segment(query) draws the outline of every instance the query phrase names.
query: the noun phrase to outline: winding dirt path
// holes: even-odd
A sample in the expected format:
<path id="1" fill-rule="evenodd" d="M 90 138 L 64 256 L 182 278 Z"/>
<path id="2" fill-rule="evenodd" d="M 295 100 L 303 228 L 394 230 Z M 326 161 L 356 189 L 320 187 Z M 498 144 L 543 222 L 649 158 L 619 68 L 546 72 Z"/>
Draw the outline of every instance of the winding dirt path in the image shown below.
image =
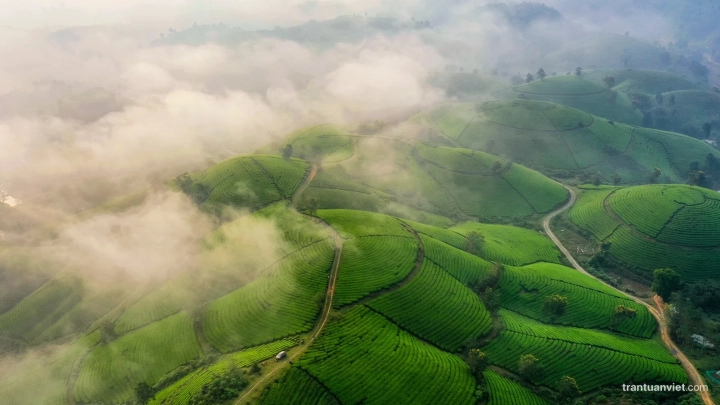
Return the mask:
<path id="1" fill-rule="evenodd" d="M 233 405 L 238 405 L 248 398 L 257 388 L 265 383 L 279 372 L 289 361 L 293 361 L 303 354 L 319 336 L 328 322 L 332 307 L 334 297 L 334 293 L 338 272 L 342 257 L 343 245 L 343 238 L 332 228 L 328 228 L 331 230 L 333 239 L 335 246 L 335 252 L 328 283 L 324 305 L 318 322 L 311 333 L 311 338 L 285 361 L 278 362 L 244 394 L 235 401 Z M 317 173 L 317 166 L 313 165 L 312 169 L 304 183 L 301 185 L 293 196 L 291 205 L 291 209 L 295 210 L 295 204 L 301 194 L 311 182 Z"/>
<path id="2" fill-rule="evenodd" d="M 635 301 L 647 307 L 650 312 L 656 319 L 660 327 L 662 340 L 680 362 L 695 386 L 705 385 L 705 383 L 697 370 L 681 350 L 677 347 L 670 337 L 663 309 L 664 305 L 660 297 L 656 295 L 653 299 L 658 308 L 656 308 L 638 298 L 616 288 L 608 285 L 610 287 L 623 294 L 628 296 Z M 550 228 L 550 223 L 552 219 L 561 213 L 569 209 L 575 204 L 577 197 L 573 189 L 566 186 L 564 187 L 570 192 L 570 200 L 562 207 L 550 213 L 543 218 L 542 225 L 546 235 L 550 238 L 569 261 L 575 269 L 601 282 L 601 280 L 586 271 L 577 261 Z M 715 405 L 708 391 L 702 391 L 698 393 L 705 405 Z"/>

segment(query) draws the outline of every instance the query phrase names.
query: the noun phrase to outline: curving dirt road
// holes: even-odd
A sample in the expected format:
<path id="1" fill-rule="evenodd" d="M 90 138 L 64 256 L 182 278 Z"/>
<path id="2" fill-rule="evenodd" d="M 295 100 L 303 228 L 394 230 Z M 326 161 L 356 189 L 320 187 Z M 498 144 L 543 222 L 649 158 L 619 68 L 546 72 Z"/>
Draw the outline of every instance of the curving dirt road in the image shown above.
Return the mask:
<path id="1" fill-rule="evenodd" d="M 329 278 L 325 301 L 320 316 L 320 321 L 312 332 L 311 338 L 292 355 L 288 357 L 288 361 L 292 361 L 302 355 L 323 331 L 331 313 L 335 287 L 339 266 L 341 262 L 343 247 L 343 241 L 339 234 L 332 228 L 330 228 L 335 245 L 335 253 Z M 260 379 L 244 394 L 235 401 L 233 405 L 238 405 L 255 391 L 255 389 L 265 383 L 287 364 L 286 360 L 275 364 L 266 375 Z M 297 201 L 297 197 L 302 193 L 313 179 L 317 173 L 317 166 L 313 165 L 310 173 L 304 183 L 298 189 L 292 198 L 291 209 L 295 209 L 294 205 Z"/>
<path id="2" fill-rule="evenodd" d="M 670 337 L 664 315 L 662 299 L 655 295 L 654 300 L 659 309 L 657 309 L 638 298 L 618 289 L 608 285 L 608 286 L 625 295 L 637 302 L 647 307 L 650 312 L 656 319 L 660 327 L 662 340 L 680 362 L 694 385 L 704 385 L 705 383 L 697 370 L 694 366 L 684 354 L 674 343 Z M 575 269 L 602 282 L 601 280 L 586 271 L 576 260 L 568 250 L 551 230 L 550 225 L 551 220 L 556 216 L 572 207 L 578 198 L 575 193 L 570 187 L 564 186 L 570 192 L 570 200 L 562 207 L 550 213 L 543 218 L 542 225 L 546 234 L 556 245 L 563 254 L 569 261 Z M 706 405 L 714 405 L 714 402 L 707 391 L 698 392 L 698 394 Z"/>

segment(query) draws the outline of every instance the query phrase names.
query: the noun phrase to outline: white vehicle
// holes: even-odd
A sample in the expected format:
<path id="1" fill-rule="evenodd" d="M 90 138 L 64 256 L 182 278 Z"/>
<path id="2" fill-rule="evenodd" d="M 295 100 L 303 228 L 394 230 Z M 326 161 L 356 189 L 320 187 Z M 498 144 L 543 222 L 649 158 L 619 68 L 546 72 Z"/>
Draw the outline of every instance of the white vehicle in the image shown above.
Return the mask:
<path id="1" fill-rule="evenodd" d="M 287 356 L 287 352 L 285 351 L 280 351 L 275 357 L 278 362 Z"/>

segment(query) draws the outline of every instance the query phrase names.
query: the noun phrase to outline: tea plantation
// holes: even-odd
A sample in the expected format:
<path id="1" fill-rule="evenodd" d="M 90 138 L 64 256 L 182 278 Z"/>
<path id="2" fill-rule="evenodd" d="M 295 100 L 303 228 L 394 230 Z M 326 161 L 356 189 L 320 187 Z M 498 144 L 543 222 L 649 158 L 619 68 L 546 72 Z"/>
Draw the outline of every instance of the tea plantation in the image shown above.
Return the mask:
<path id="1" fill-rule="evenodd" d="M 217 382 L 240 370 L 249 381 L 227 404 L 434 404 L 545 405 L 557 398 L 556 382 L 564 376 L 574 377 L 583 393 L 593 397 L 601 389 L 627 383 L 688 382 L 684 369 L 661 342 L 656 321 L 647 307 L 601 282 L 568 267 L 556 245 L 541 230 L 544 217 L 566 205 L 572 196 L 561 181 L 583 172 L 598 173 L 606 184 L 616 172 L 623 177 L 619 186 L 585 186 L 567 217 L 606 250 L 609 257 L 643 276 L 660 267 L 673 267 L 689 281 L 720 277 L 720 193 L 683 184 L 691 163 L 719 153 L 706 143 L 679 134 L 635 127 L 638 118 L 622 88 L 649 91 L 662 87 L 652 77 L 616 71 L 619 95 L 615 103 L 606 102 L 610 92 L 595 77 L 554 77 L 506 90 L 526 99 L 440 105 L 414 116 L 396 128 L 378 122 L 353 125 L 323 124 L 301 129 L 253 154 L 231 158 L 200 171 L 165 181 L 167 192 L 185 193 L 209 227 L 188 241 L 193 257 L 187 267 L 131 288 L 113 285 L 100 289 L 69 269 L 45 270 L 35 284 L 0 294 L 0 353 L 19 353 L 15 362 L 0 366 L 0 402 L 15 405 L 128 405 L 146 390 L 151 405 L 192 405 Z M 28 259 L 14 258 L 1 245 L 0 282 L 5 272 L 37 271 Z M 519 358 L 529 353 L 537 357 L 543 373 L 520 379 Z M 477 347 L 487 355 L 488 368 L 475 370 L 467 353 Z M 563 313 L 551 313 L 544 301 L 555 294 L 568 299 Z M 98 208 L 71 220 L 83 221 L 109 214 Z M 619 305 L 634 310 L 634 316 L 620 319 L 614 315 Z M 622 186 L 646 182 L 658 167 L 657 185 Z M 289 351 L 288 359 L 274 360 L 279 351 Z M 113 216 L 138 207 L 118 207 Z"/>
<path id="2" fill-rule="evenodd" d="M 583 171 L 599 172 L 604 182 L 611 183 L 613 174 L 620 174 L 624 183 L 634 184 L 647 182 L 655 168 L 660 168 L 662 182 L 684 182 L 687 168 L 693 160 L 704 160 L 707 154 L 720 155 L 716 149 L 701 141 L 681 134 L 648 129 L 641 129 L 566 107 L 541 101 L 515 100 L 486 102 L 473 105 L 458 105 L 443 111 L 442 118 L 433 119 L 433 113 L 427 113 L 413 119 L 440 132 L 457 145 L 508 157 L 513 161 L 546 173 L 577 173 Z M 452 126 L 448 124 L 449 116 L 454 117 Z"/>
<path id="3" fill-rule="evenodd" d="M 663 267 L 673 268 L 688 280 L 711 278 L 719 278 L 720 255 L 717 250 L 720 240 L 720 194 L 714 191 L 692 186 L 676 185 L 647 185 L 624 188 L 587 188 L 569 215 L 573 222 L 590 233 L 599 240 L 610 244 L 608 252 L 615 258 L 629 266 L 645 277 L 650 277 L 653 270 Z"/>

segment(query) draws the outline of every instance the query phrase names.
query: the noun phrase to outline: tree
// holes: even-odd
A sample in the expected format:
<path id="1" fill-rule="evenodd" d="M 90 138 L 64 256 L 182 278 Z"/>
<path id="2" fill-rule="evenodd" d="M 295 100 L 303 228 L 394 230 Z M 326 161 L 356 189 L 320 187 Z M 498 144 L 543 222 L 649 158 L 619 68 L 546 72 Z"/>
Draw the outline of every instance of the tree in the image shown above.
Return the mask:
<path id="1" fill-rule="evenodd" d="M 707 123 L 703 123 L 702 128 L 703 133 L 705 136 L 705 138 L 708 138 L 710 135 L 712 128 L 712 127 L 711 123 L 705 122 Z"/>
<path id="2" fill-rule="evenodd" d="M 577 77 L 581 77 L 582 75 L 582 71 L 583 71 L 582 67 L 577 67 L 575 71 L 575 76 Z"/>
<path id="3" fill-rule="evenodd" d="M 620 323 L 627 319 L 631 319 L 636 318 L 637 312 L 635 309 L 629 308 L 622 305 L 617 305 L 612 316 L 612 323 Z"/>
<path id="4" fill-rule="evenodd" d="M 291 144 L 287 144 L 284 148 L 281 149 L 281 152 L 283 159 L 287 160 L 291 158 L 293 151 L 293 147 Z"/>
<path id="5" fill-rule="evenodd" d="M 188 173 L 184 173 L 179 176 L 175 178 L 175 182 L 178 187 L 186 194 L 190 194 L 192 185 L 193 185 L 193 181 L 191 177 L 190 177 Z"/>
<path id="6" fill-rule="evenodd" d="M 621 184 L 622 180 L 622 176 L 620 174 L 616 173 L 614 173 L 612 177 L 613 185 L 617 186 L 617 185 Z"/>
<path id="7" fill-rule="evenodd" d="M 493 173 L 499 173 L 502 169 L 503 166 L 501 162 L 499 161 L 495 161 L 492 165 L 491 170 L 492 168 Z"/>
<path id="8" fill-rule="evenodd" d="M 500 307 L 500 296 L 499 292 L 491 287 L 486 287 L 486 288 L 481 297 L 486 306 L 489 310 L 494 312 L 496 310 Z"/>
<path id="9" fill-rule="evenodd" d="M 575 397 L 580 396 L 581 392 L 577 383 L 575 379 L 569 376 L 563 376 L 557 383 L 557 388 L 559 393 L 564 397 Z"/>
<path id="10" fill-rule="evenodd" d="M 483 352 L 479 349 L 472 349 L 468 352 L 467 359 L 467 364 L 470 366 L 471 370 L 475 376 L 480 378 L 482 377 L 482 373 L 488 365 L 488 359 L 487 354 Z"/>
<path id="11" fill-rule="evenodd" d="M 655 168 L 653 171 L 653 172 L 650 177 L 650 183 L 656 183 L 659 178 L 661 174 L 661 169 L 659 168 Z"/>
<path id="12" fill-rule="evenodd" d="M 234 368 L 227 373 L 216 378 L 203 386 L 200 391 L 195 393 L 188 403 L 190 405 L 212 405 L 225 402 L 238 396 L 239 392 L 247 386 L 248 382 L 244 374 L 240 369 Z"/>
<path id="13" fill-rule="evenodd" d="M 515 86 L 523 84 L 524 81 L 521 75 L 522 74 L 516 73 L 518 74 L 513 75 L 511 79 L 511 80 L 512 85 L 516 85 Z"/>
<path id="14" fill-rule="evenodd" d="M 537 73 L 537 77 L 542 81 L 547 75 L 543 68 L 540 68 Z"/>
<path id="15" fill-rule="evenodd" d="M 317 200 L 314 198 L 310 198 L 307 203 L 307 210 L 309 214 L 309 215 L 314 216 L 316 213 L 318 205 Z"/>
<path id="16" fill-rule="evenodd" d="M 593 177 L 593 178 L 592 182 L 594 186 L 598 186 L 601 184 L 602 180 L 601 176 L 599 174 L 595 174 Z"/>
<path id="17" fill-rule="evenodd" d="M 663 103 L 664 97 L 662 93 L 657 93 L 655 97 L 656 101 L 658 105 L 662 105 Z"/>
<path id="18" fill-rule="evenodd" d="M 484 243 L 484 237 L 479 233 L 475 231 L 470 231 L 466 236 L 465 250 L 470 253 L 475 255 L 479 254 L 483 247 Z"/>
<path id="19" fill-rule="evenodd" d="M 676 96 L 673 94 L 671 94 L 669 98 L 669 104 L 670 106 L 674 106 L 676 101 Z"/>
<path id="20" fill-rule="evenodd" d="M 518 373 L 524 377 L 531 380 L 537 377 L 540 373 L 540 367 L 538 363 L 539 362 L 538 358 L 531 354 L 527 354 L 520 357 L 518 365 Z"/>
<path id="21" fill-rule="evenodd" d="M 654 270 L 654 279 L 651 289 L 666 301 L 670 299 L 672 293 L 681 289 L 682 287 L 682 281 L 680 275 L 672 269 L 666 268 L 662 268 Z"/>
<path id="22" fill-rule="evenodd" d="M 560 316 L 564 314 L 568 303 L 568 298 L 557 294 L 553 294 L 544 298 L 543 305 L 544 309 L 548 312 L 553 316 Z"/>
<path id="23" fill-rule="evenodd" d="M 618 92 L 614 90 L 609 91 L 608 100 L 611 104 L 615 104 L 617 102 Z"/>
<path id="24" fill-rule="evenodd" d="M 712 186 L 712 182 L 709 180 L 704 171 L 698 170 L 697 171 L 693 171 L 689 173 L 688 180 L 688 184 L 702 187 L 709 188 Z"/>
<path id="25" fill-rule="evenodd" d="M 608 89 L 615 87 L 616 81 L 614 76 L 606 76 L 602 79 Z"/>
<path id="26" fill-rule="evenodd" d="M 154 398 L 154 391 L 150 385 L 145 382 L 140 382 L 135 388 L 135 394 L 137 403 L 143 405 L 147 403 Z"/>
<path id="27" fill-rule="evenodd" d="M 535 80 L 532 74 L 528 73 L 526 76 L 525 82 L 528 83 L 530 83 Z"/>

